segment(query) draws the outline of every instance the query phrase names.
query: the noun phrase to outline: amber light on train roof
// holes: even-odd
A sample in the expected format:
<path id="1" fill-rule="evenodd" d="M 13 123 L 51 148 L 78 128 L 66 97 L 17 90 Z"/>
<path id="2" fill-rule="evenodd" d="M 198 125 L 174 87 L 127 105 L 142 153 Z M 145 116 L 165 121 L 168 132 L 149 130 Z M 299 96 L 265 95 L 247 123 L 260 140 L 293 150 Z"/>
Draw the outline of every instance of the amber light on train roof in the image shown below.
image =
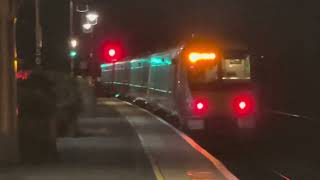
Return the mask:
<path id="1" fill-rule="evenodd" d="M 203 60 L 210 61 L 215 60 L 216 58 L 216 54 L 214 53 L 203 53 L 195 52 L 191 52 L 189 55 L 189 61 L 192 63 L 197 63 L 195 62 Z"/>

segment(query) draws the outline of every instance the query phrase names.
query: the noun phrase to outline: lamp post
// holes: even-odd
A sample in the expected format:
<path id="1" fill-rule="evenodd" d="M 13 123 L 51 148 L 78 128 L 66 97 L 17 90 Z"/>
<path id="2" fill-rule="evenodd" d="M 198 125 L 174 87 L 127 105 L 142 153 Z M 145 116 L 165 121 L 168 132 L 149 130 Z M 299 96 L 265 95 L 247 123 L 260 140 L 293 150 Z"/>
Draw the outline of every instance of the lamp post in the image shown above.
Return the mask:
<path id="1" fill-rule="evenodd" d="M 35 61 L 36 65 L 40 66 L 42 63 L 41 55 L 42 43 L 42 31 L 40 23 L 40 13 L 39 0 L 35 0 L 35 20 L 36 18 L 35 27 L 35 37 L 36 42 Z"/>
<path id="2" fill-rule="evenodd" d="M 69 44 L 70 45 L 69 50 L 70 65 L 71 77 L 74 77 L 74 68 L 75 64 L 74 60 L 77 55 L 76 47 L 78 46 L 78 41 L 75 39 L 73 39 L 74 35 L 73 27 L 74 15 L 74 0 L 69 0 L 69 26 L 70 26 L 69 29 L 70 29 L 69 36 L 70 39 Z M 84 33 L 92 33 L 93 29 L 93 26 L 97 24 L 98 19 L 99 15 L 95 12 L 89 12 L 84 15 L 85 21 L 82 25 L 82 29 Z M 86 12 L 89 10 L 88 5 L 86 5 L 82 7 L 79 6 L 80 5 L 78 1 L 78 5 L 76 8 L 76 11 L 81 13 Z M 91 50 L 90 55 L 91 53 L 90 57 L 92 57 L 92 51 L 94 50 Z M 93 39 L 93 34 L 91 34 L 91 39 Z"/>
<path id="3" fill-rule="evenodd" d="M 99 15 L 95 12 L 92 12 L 92 11 L 85 14 L 84 19 L 84 24 L 82 26 L 84 34 L 85 33 L 91 33 L 90 35 L 90 39 L 92 44 L 94 43 L 94 34 L 91 32 L 93 32 L 93 27 L 97 24 Z M 92 63 L 92 65 L 96 64 L 95 63 L 93 59 L 93 46 L 91 46 L 90 55 L 89 54 L 89 59 L 87 59 L 87 63 Z M 92 75 L 91 73 L 92 77 L 96 78 L 96 75 L 95 77 L 93 72 Z M 94 67 L 95 66 L 88 66 L 90 67 Z M 90 69 L 89 72 L 91 72 Z"/>
<path id="4" fill-rule="evenodd" d="M 14 13 L 15 11 L 16 0 L 0 0 L 0 55 L 1 59 L 0 64 L 0 78 L 1 76 L 0 85 L 0 151 L 0 163 L 6 164 L 14 163 L 18 162 L 19 158 L 18 143 L 18 130 L 17 111 L 16 84 L 14 68 L 15 48 L 15 26 L 16 18 Z"/>
<path id="5" fill-rule="evenodd" d="M 69 32 L 70 30 L 69 34 L 71 40 L 73 36 L 73 19 L 74 7 L 73 0 L 70 0 L 69 3 Z M 70 71 L 71 77 L 74 77 L 74 60 L 72 56 L 70 56 Z M 73 48 L 70 48 L 70 52 L 72 49 Z"/>
<path id="6" fill-rule="evenodd" d="M 90 12 L 86 14 L 85 17 L 85 22 L 82 26 L 83 28 L 83 32 L 87 33 L 91 33 L 93 29 L 93 26 L 97 24 L 99 15 L 95 12 Z"/>

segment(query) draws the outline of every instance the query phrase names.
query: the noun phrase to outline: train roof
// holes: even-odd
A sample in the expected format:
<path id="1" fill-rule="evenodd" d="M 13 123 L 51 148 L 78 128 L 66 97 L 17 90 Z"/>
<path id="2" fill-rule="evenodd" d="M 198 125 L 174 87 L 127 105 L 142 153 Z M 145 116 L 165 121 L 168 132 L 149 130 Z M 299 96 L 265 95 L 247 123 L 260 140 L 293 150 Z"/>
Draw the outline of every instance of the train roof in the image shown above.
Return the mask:
<path id="1" fill-rule="evenodd" d="M 185 42 L 186 47 L 201 46 L 205 45 L 214 47 L 222 52 L 235 50 L 240 51 L 244 51 L 248 50 L 248 45 L 240 41 L 223 36 L 205 35 L 194 35 L 193 37 Z"/>
<path id="2" fill-rule="evenodd" d="M 151 60 L 152 57 L 166 57 L 171 56 L 169 57 L 173 58 L 181 53 L 184 49 L 189 48 L 201 46 L 206 46 L 214 47 L 225 54 L 230 54 L 228 55 L 236 54 L 240 54 L 238 53 L 234 53 L 235 51 L 243 53 L 248 51 L 248 46 L 241 42 L 224 38 L 218 37 L 220 38 L 209 37 L 197 36 L 197 37 L 190 38 L 192 39 L 186 41 L 175 47 L 171 48 L 161 51 L 153 53 L 145 54 L 139 56 L 133 57 L 127 57 L 122 60 L 117 62 L 118 63 L 132 62 L 136 61 L 145 60 Z M 108 64 L 110 63 L 105 63 Z"/>

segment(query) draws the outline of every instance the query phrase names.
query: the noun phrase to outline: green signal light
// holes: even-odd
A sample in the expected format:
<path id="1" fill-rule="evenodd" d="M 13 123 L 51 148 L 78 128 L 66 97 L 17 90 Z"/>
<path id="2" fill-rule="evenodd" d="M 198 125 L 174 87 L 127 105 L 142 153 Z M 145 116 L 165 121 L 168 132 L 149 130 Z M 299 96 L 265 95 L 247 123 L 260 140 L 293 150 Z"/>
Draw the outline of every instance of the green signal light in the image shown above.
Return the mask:
<path id="1" fill-rule="evenodd" d="M 73 58 L 77 56 L 77 52 L 75 50 L 71 50 L 69 53 L 69 55 L 72 59 Z"/>

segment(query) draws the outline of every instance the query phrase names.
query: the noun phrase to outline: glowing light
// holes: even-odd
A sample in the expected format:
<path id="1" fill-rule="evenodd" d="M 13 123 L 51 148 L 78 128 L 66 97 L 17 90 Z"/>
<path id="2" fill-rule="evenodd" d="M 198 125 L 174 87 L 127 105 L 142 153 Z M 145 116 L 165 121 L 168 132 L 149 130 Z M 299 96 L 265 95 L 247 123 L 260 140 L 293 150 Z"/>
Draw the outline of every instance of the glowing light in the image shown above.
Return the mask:
<path id="1" fill-rule="evenodd" d="M 196 106 L 198 110 L 202 110 L 204 108 L 204 104 L 200 102 L 199 103 L 198 102 Z"/>
<path id="2" fill-rule="evenodd" d="M 239 103 L 239 108 L 243 110 L 244 109 L 246 108 L 246 102 L 242 101 Z"/>
<path id="3" fill-rule="evenodd" d="M 207 112 L 208 108 L 208 101 L 205 99 L 196 99 L 193 104 L 194 113 L 196 113 L 198 115 L 202 115 Z"/>
<path id="4" fill-rule="evenodd" d="M 16 58 L 14 61 L 14 68 L 16 74 L 18 71 L 18 60 Z"/>
<path id="5" fill-rule="evenodd" d="M 18 79 L 25 80 L 29 78 L 30 72 L 26 71 L 20 71 L 22 72 L 17 72 L 16 75 L 17 80 Z"/>
<path id="6" fill-rule="evenodd" d="M 123 57 L 124 59 L 124 50 L 123 45 L 117 42 L 106 42 L 106 43 L 102 45 L 102 49 L 101 54 L 103 59 L 107 62 L 115 62 L 121 60 Z"/>
<path id="7" fill-rule="evenodd" d="M 97 15 L 99 14 L 93 13 L 88 13 L 86 16 L 87 19 L 91 22 L 92 22 L 96 21 L 99 16 Z"/>
<path id="8" fill-rule="evenodd" d="M 202 53 L 192 52 L 189 54 L 189 58 L 190 62 L 194 63 L 201 60 L 214 60 L 216 58 L 216 54 L 214 53 Z"/>
<path id="9" fill-rule="evenodd" d="M 86 30 L 90 30 L 92 28 L 92 24 L 88 23 L 86 23 L 81 26 Z"/>
<path id="10" fill-rule="evenodd" d="M 71 50 L 69 53 L 69 55 L 72 59 L 73 58 L 77 56 L 77 52 L 75 50 Z"/>
<path id="11" fill-rule="evenodd" d="M 108 64 L 101 64 L 100 67 L 102 68 L 106 68 L 111 65 Z"/>
<path id="12" fill-rule="evenodd" d="M 171 58 L 163 56 L 155 56 L 151 57 L 151 65 L 154 66 L 164 66 L 171 65 L 172 63 L 172 62 Z"/>
<path id="13" fill-rule="evenodd" d="M 108 52 L 108 53 L 110 57 L 114 57 L 116 53 L 115 49 L 110 49 Z"/>
<path id="14" fill-rule="evenodd" d="M 234 111 L 237 116 L 246 116 L 251 115 L 254 111 L 255 104 L 254 97 L 251 95 L 242 95 L 244 96 L 239 96 L 235 98 L 233 104 L 234 102 L 233 109 Z"/>
<path id="15" fill-rule="evenodd" d="M 78 41 L 76 39 L 72 39 L 70 42 L 70 46 L 73 48 L 76 48 L 78 44 Z"/>

